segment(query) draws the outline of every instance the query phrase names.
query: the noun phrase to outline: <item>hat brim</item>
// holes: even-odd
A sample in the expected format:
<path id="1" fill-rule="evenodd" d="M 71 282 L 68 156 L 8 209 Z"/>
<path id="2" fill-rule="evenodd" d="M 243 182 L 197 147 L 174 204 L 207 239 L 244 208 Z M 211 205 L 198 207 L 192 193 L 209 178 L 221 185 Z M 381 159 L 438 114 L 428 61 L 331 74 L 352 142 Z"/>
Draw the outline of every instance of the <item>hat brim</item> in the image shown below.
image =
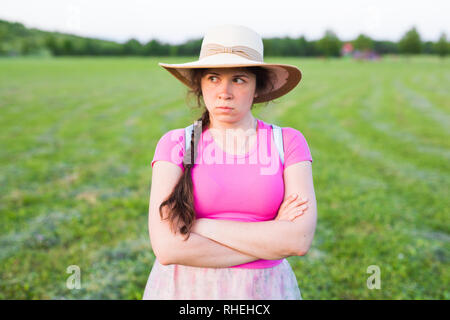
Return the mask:
<path id="1" fill-rule="evenodd" d="M 163 67 L 189 88 L 193 88 L 193 84 L 191 81 L 191 70 L 199 68 L 221 68 L 244 67 L 256 66 L 266 68 L 270 70 L 275 74 L 274 87 L 272 90 L 266 92 L 262 92 L 254 99 L 253 103 L 260 103 L 270 101 L 286 94 L 296 87 L 301 80 L 302 76 L 301 72 L 296 66 L 284 64 L 274 64 L 250 60 L 235 54 L 221 53 L 205 57 L 201 60 L 180 64 L 173 64 L 159 63 L 159 65 Z"/>

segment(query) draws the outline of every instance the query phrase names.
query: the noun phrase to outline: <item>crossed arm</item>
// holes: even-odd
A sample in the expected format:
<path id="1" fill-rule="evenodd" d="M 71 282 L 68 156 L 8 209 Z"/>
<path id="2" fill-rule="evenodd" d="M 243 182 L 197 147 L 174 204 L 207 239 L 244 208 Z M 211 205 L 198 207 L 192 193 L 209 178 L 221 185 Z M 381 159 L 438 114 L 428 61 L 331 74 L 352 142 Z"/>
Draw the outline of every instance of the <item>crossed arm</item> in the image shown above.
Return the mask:
<path id="1" fill-rule="evenodd" d="M 300 255 L 305 255 L 309 249 L 313 239 L 317 217 L 317 208 L 312 177 L 312 169 L 311 162 L 305 161 L 287 167 L 284 172 L 285 190 L 286 197 L 293 193 L 297 193 L 302 197 L 306 197 L 310 199 L 308 208 L 305 213 L 292 221 L 284 220 L 278 220 L 255 222 L 248 222 L 208 219 L 197 219 L 192 230 L 193 232 L 250 255 L 264 259 L 270 260 L 281 259 L 289 256 Z"/>
<path id="2" fill-rule="evenodd" d="M 309 249 L 314 235 L 317 215 L 317 209 L 312 178 L 311 162 L 305 161 L 288 166 L 284 171 L 285 191 L 286 197 L 293 193 L 297 193 L 301 196 L 309 199 L 308 208 L 303 214 L 292 221 L 279 220 L 255 222 L 247 222 L 206 219 L 199 219 L 195 222 L 190 237 L 187 241 L 183 241 L 180 235 L 161 241 L 157 234 L 150 233 L 153 248 L 156 254 L 163 264 L 178 264 L 202 267 L 227 267 L 262 259 L 273 260 L 295 255 L 304 255 Z M 155 220 L 152 224 L 163 223 Z M 159 228 L 152 228 L 156 233 Z"/>

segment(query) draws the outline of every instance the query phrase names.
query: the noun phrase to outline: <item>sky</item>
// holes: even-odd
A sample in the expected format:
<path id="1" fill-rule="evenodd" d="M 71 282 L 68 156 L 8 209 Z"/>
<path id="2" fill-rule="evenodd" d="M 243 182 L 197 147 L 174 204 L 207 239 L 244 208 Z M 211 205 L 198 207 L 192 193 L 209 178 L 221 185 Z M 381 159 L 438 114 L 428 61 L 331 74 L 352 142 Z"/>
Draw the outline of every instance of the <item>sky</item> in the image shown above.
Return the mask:
<path id="1" fill-rule="evenodd" d="M 224 1 L 210 0 L 130 0 L 124 1 L 106 0 L 0 0 L 0 19 L 22 23 L 28 28 L 37 28 L 48 31 L 56 31 L 90 37 L 121 42 L 134 38 L 144 43 L 154 39 L 173 44 L 178 44 L 190 39 L 200 39 L 210 27 L 223 24 L 235 24 L 244 25 L 258 32 L 263 38 L 288 36 L 293 37 L 305 36 L 306 40 L 316 40 L 322 37 L 327 29 L 332 29 L 341 40 L 354 40 L 361 32 L 377 40 L 397 41 L 414 25 L 424 41 L 437 41 L 443 31 L 450 40 L 450 0 L 407 1 L 403 0 L 336 0 L 332 1 L 318 0 L 309 1 L 297 0 L 228 0 Z"/>

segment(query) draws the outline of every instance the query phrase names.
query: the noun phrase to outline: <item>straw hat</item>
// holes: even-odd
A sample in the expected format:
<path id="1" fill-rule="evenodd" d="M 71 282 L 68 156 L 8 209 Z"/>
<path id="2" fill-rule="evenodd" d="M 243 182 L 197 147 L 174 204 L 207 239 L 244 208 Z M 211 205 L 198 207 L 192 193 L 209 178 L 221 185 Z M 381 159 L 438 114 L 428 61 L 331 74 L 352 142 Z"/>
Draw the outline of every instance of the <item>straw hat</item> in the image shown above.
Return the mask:
<path id="1" fill-rule="evenodd" d="M 263 42 L 261 36 L 253 30 L 243 26 L 229 24 L 214 27 L 207 32 L 204 37 L 202 42 L 199 60 L 181 64 L 174 64 L 158 63 L 162 66 L 189 88 L 193 88 L 193 84 L 191 80 L 191 70 L 195 68 L 214 68 L 259 66 L 273 71 L 276 77 L 273 89 L 261 93 L 254 99 L 253 103 L 259 103 L 269 101 L 275 99 L 284 95 L 293 89 L 300 82 L 302 75 L 300 70 L 296 67 L 292 65 L 265 63 L 263 60 Z"/>

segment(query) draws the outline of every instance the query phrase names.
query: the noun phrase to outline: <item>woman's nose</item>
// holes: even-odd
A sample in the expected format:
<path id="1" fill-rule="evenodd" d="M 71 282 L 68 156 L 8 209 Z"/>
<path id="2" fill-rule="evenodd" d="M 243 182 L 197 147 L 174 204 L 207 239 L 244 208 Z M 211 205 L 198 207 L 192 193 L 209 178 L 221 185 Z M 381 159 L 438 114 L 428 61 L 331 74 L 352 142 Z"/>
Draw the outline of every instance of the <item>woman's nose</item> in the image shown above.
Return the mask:
<path id="1" fill-rule="evenodd" d="M 232 84 L 227 81 L 223 81 L 219 93 L 219 98 L 224 99 L 228 99 L 232 98 L 231 85 Z"/>

